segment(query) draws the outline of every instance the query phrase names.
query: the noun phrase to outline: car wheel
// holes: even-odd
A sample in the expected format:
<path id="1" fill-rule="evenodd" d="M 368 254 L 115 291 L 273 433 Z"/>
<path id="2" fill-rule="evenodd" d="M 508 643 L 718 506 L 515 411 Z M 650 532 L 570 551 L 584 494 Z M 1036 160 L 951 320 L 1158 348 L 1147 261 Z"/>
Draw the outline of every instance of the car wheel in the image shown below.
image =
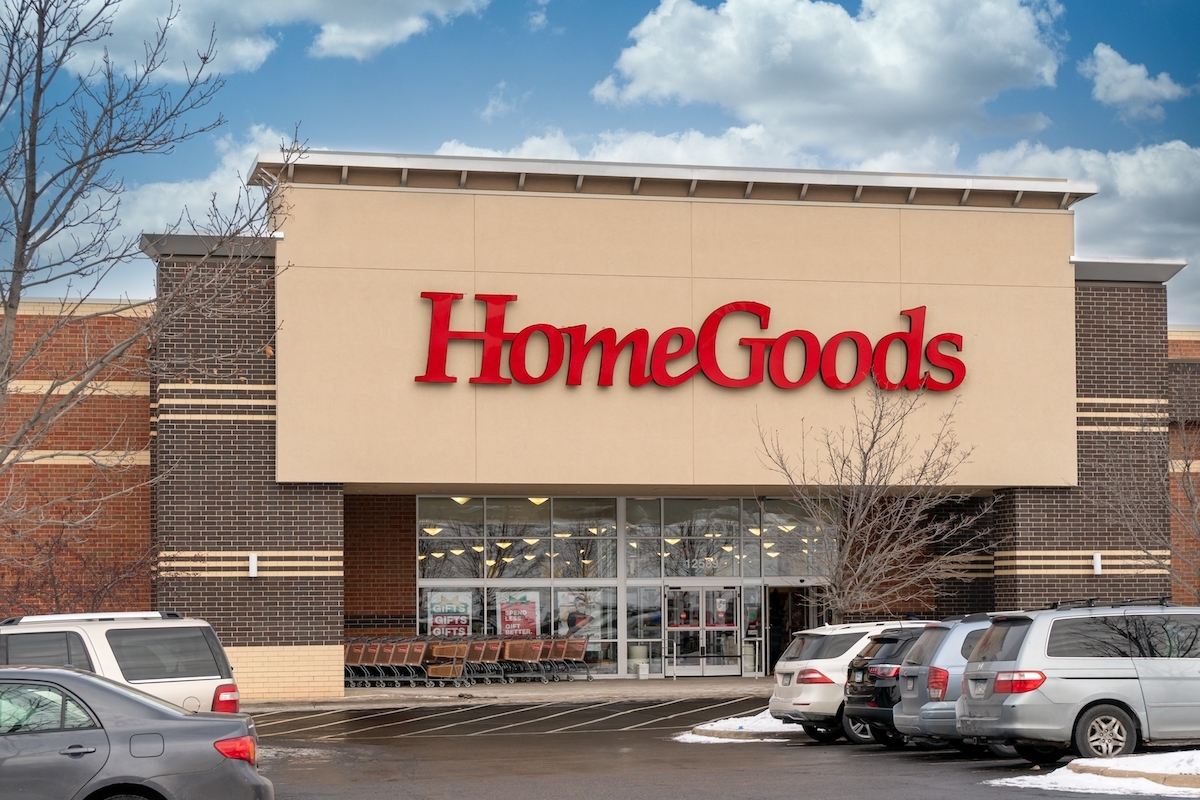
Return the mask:
<path id="1" fill-rule="evenodd" d="M 842 722 L 842 727 L 847 740 L 853 744 L 868 744 L 876 742 L 871 733 L 871 728 L 866 722 L 848 717 L 843 715 Z"/>
<path id="2" fill-rule="evenodd" d="M 1017 755 L 1032 763 L 1040 765 L 1047 765 L 1056 763 L 1067 753 L 1067 749 L 1054 745 L 1014 745 L 1014 749 Z"/>
<path id="3" fill-rule="evenodd" d="M 919 739 L 914 743 L 918 750 L 931 751 L 943 750 L 949 747 L 949 742 L 943 739 Z"/>
<path id="4" fill-rule="evenodd" d="M 1012 759 L 1017 758 L 1018 754 L 1013 746 L 993 742 L 989 742 L 986 746 L 989 751 L 994 755 L 1001 758 Z"/>
<path id="5" fill-rule="evenodd" d="M 801 726 L 805 734 L 814 740 L 820 743 L 826 744 L 834 742 L 843 736 L 843 731 L 841 726 L 832 727 L 806 724 Z"/>
<path id="6" fill-rule="evenodd" d="M 870 732 L 875 742 L 884 746 L 890 749 L 896 749 L 903 748 L 907 743 L 907 736 L 894 730 L 878 727 L 871 727 Z"/>
<path id="7" fill-rule="evenodd" d="M 1100 705 L 1090 709 L 1081 716 L 1075 726 L 1073 741 L 1075 750 L 1082 758 L 1107 758 L 1132 753 L 1137 745 L 1137 729 L 1130 715 L 1118 707 L 1109 705 Z"/>

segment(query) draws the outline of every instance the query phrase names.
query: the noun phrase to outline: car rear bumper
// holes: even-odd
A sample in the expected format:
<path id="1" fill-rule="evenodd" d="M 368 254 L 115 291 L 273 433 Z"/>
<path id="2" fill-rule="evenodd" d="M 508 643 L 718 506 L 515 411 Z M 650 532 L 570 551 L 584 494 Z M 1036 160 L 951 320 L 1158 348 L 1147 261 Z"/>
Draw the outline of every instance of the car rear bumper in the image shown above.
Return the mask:
<path id="1" fill-rule="evenodd" d="M 809 704 L 800 704 L 790 699 L 772 697 L 769 703 L 769 712 L 773 718 L 786 722 L 801 724 L 828 724 L 838 720 L 838 707 L 831 713 L 821 710 L 813 710 Z"/>
<path id="2" fill-rule="evenodd" d="M 893 710 L 893 725 L 901 732 L 908 734 L 950 739 L 961 738 L 958 730 L 954 702 L 931 702 L 924 704 L 916 715 L 903 713 L 899 706 Z"/>
<path id="3" fill-rule="evenodd" d="M 227 759 L 215 768 L 204 772 L 176 774 L 158 777 L 155 781 L 172 800 L 210 800 L 215 797 L 224 800 L 274 800 L 273 784 L 244 761 Z"/>
<path id="4" fill-rule="evenodd" d="M 882 708 L 856 704 L 852 704 L 848 702 L 844 709 L 844 715 L 850 718 L 865 721 L 873 725 L 882 726 L 890 728 L 894 726 L 893 717 L 893 708 Z"/>
<path id="5" fill-rule="evenodd" d="M 1070 743 L 1076 708 L 1052 703 L 1032 693 L 1002 703 L 971 707 L 967 706 L 964 713 L 958 716 L 956 728 L 958 736 L 1000 740 Z"/>

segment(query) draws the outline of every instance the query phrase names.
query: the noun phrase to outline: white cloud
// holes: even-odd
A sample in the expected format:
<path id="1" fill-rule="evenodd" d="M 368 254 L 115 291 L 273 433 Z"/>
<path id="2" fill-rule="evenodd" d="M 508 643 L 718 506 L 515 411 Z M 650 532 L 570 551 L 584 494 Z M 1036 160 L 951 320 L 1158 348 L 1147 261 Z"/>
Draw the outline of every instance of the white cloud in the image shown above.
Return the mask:
<path id="1" fill-rule="evenodd" d="M 448 155 L 567 160 L 580 160 L 580 154 L 560 129 L 548 129 L 544 135 L 530 137 L 516 147 L 508 150 L 503 150 L 470 146 L 457 140 L 453 140 L 443 143 L 436 152 L 437 155 Z"/>
<path id="2" fill-rule="evenodd" d="M 528 92 L 516 98 L 507 98 L 505 92 L 507 85 L 505 81 L 500 81 L 490 94 L 487 105 L 480 113 L 480 117 L 485 121 L 490 123 L 493 119 L 507 115 L 516 109 L 529 96 Z"/>
<path id="3" fill-rule="evenodd" d="M 536 32 L 543 30 L 548 25 L 548 18 L 546 8 L 549 4 L 551 0 L 535 0 L 537 8 L 529 13 L 528 22 L 531 31 Z"/>
<path id="4" fill-rule="evenodd" d="M 663 0 L 631 31 L 636 43 L 621 53 L 613 73 L 594 86 L 593 97 L 603 103 L 661 102 L 668 101 L 718 103 L 748 123 L 761 123 L 800 147 L 818 147 L 841 159 L 862 159 L 889 149 L 902 151 L 922 147 L 930 137 L 952 135 L 957 128 L 993 131 L 1001 127 L 1036 130 L 1047 122 L 1038 114 L 1004 122 L 988 118 L 984 105 L 1008 89 L 1054 86 L 1059 57 L 1053 24 L 1061 9 L 1054 0 L 864 0 L 856 17 L 837 4 L 812 0 L 727 0 L 713 10 L 690 0 Z"/>
<path id="5" fill-rule="evenodd" d="M 1129 63 L 1116 50 L 1104 43 L 1097 43 L 1091 56 L 1078 64 L 1079 73 L 1093 80 L 1092 97 L 1103 104 L 1117 107 L 1121 116 L 1127 120 L 1141 117 L 1160 119 L 1166 117 L 1161 103 L 1179 99 L 1187 95 L 1190 90 L 1173 82 L 1168 73 L 1162 72 L 1151 80 L 1146 65 Z"/>
<path id="6" fill-rule="evenodd" d="M 1200 323 L 1200 191 L 1200 150 L 1180 140 L 1113 153 L 1074 148 L 1051 149 L 1024 141 L 1008 149 L 985 154 L 978 159 L 974 169 L 982 174 L 1068 177 L 1098 183 L 1100 194 L 1076 204 L 1076 254 L 1088 256 L 1146 258 L 1161 257 L 1187 258 L 1190 266 L 1169 284 L 1170 314 L 1173 322 Z"/>
<path id="7" fill-rule="evenodd" d="M 178 15 L 169 34 L 171 60 L 161 74 L 177 79 L 182 76 L 185 62 L 195 67 L 197 51 L 206 50 L 210 33 L 215 29 L 218 47 L 217 69 L 226 73 L 257 70 L 278 44 L 276 28 L 291 25 L 318 25 L 319 31 L 309 47 L 309 54 L 316 57 L 341 57 L 365 60 L 428 29 L 433 21 L 445 23 L 457 16 L 482 11 L 490 0 L 282 0 L 192 0 L 178 5 Z M 171 5 L 167 0 L 123 0 L 116 16 L 112 37 L 102 42 L 120 65 L 144 59 L 143 42 L 154 39 L 158 22 L 166 16 Z M 84 57 L 77 61 L 80 70 L 92 59 Z M 99 47 L 80 56 L 98 56 Z"/>

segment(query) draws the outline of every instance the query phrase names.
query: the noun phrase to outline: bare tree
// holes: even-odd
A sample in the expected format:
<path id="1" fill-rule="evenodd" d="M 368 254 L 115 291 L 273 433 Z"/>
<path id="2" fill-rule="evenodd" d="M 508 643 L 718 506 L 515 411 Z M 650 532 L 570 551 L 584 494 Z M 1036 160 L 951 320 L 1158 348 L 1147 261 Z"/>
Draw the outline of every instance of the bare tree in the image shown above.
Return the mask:
<path id="1" fill-rule="evenodd" d="M 1200 603 L 1200 424 L 1200 375 L 1185 373 L 1175 375 L 1165 403 L 1160 410 L 1143 415 L 1135 426 L 1108 434 L 1116 438 L 1099 454 L 1097 479 L 1085 492 L 1098 505 L 1141 552 L 1141 570 L 1170 576 L 1172 597 L 1178 601 Z"/>
<path id="2" fill-rule="evenodd" d="M 797 464 L 782 444 L 779 433 L 759 427 L 764 463 L 786 480 L 796 504 L 810 522 L 790 533 L 804 538 L 812 569 L 822 584 L 824 605 L 835 624 L 853 613 L 894 613 L 916 600 L 930 606 L 945 582 L 968 577 L 963 568 L 989 548 L 989 532 L 979 523 L 992 507 L 992 499 L 979 499 L 954 484 L 955 473 L 971 457 L 971 448 L 960 445 L 953 431 L 953 407 L 943 415 L 924 442 L 909 429 L 916 411 L 922 407 L 921 393 L 887 392 L 874 385 L 866 403 L 852 401 L 853 421 L 849 426 L 815 433 L 801 422 L 802 445 Z"/>
<path id="3" fill-rule="evenodd" d="M 0 321 L 0 573 L 8 586 L 41 593 L 46 606 L 58 610 L 96 606 L 114 595 L 110 579 L 144 576 L 150 568 L 149 546 L 134 551 L 94 547 L 99 534 L 118 525 L 104 510 L 145 485 L 128 479 L 136 453 L 146 451 L 144 426 L 120 425 L 71 450 L 71 458 L 92 468 L 92 478 L 66 486 L 45 484 L 33 467 L 62 461 L 61 431 L 95 398 L 120 394 L 119 384 L 204 368 L 218 373 L 233 354 L 212 354 L 210 365 L 157 363 L 156 339 L 178 319 L 244 313 L 275 272 L 262 266 L 261 243 L 286 211 L 270 176 L 257 176 L 266 189 L 245 187 L 232 208 L 218 206 L 215 196 L 198 220 L 182 209 L 175 230 L 202 234 L 209 254 L 176 271 L 169 285 L 160 285 L 155 300 L 120 299 L 99 310 L 89 303 L 111 270 L 140 256 L 141 236 L 121 230 L 120 201 L 125 189 L 115 167 L 139 156 L 171 153 L 177 145 L 224 124 L 219 114 L 193 125 L 190 121 L 210 104 L 223 82 L 209 70 L 216 51 L 213 38 L 181 82 L 161 81 L 174 9 L 160 22 L 155 40 L 146 43 L 141 63 L 117 66 L 105 54 L 91 64 L 85 56 L 109 37 L 120 0 L 5 0 L 0 21 L 0 249 L 9 253 L 0 271 L 3 317 Z M 35 315 L 18 318 L 24 301 L 46 294 L 61 298 Z M 304 148 L 295 142 L 285 147 L 285 163 L 295 162 Z M 270 347 L 270 342 L 253 342 L 247 348 Z"/>

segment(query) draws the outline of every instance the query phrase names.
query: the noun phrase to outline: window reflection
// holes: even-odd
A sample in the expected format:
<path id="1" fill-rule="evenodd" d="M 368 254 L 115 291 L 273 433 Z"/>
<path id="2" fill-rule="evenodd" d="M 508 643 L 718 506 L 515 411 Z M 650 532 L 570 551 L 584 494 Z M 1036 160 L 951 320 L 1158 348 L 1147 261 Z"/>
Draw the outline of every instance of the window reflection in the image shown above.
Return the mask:
<path id="1" fill-rule="evenodd" d="M 741 513 L 739 500 L 689 500 L 669 499 L 663 501 L 663 539 L 664 573 L 671 577 L 710 576 L 740 576 L 741 546 Z"/>

